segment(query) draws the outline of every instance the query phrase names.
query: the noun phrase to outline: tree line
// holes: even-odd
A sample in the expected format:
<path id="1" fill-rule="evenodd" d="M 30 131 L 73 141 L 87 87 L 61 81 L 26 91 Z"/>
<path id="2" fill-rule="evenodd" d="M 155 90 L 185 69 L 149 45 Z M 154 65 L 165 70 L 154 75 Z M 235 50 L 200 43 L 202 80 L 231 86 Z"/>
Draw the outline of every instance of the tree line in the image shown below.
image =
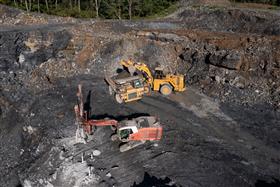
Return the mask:
<path id="1" fill-rule="evenodd" d="M 19 8 L 24 9 L 29 12 L 34 11 L 41 13 L 45 13 L 57 15 L 62 16 L 66 16 L 88 18 L 94 18 L 117 19 L 127 19 L 147 17 L 155 17 L 167 14 L 177 9 L 177 3 L 181 0 L 0 0 L 0 3 L 5 4 Z M 245 2 L 262 3 L 280 6 L 280 0 L 230 0 L 233 2 Z"/>
<path id="2" fill-rule="evenodd" d="M 95 18 L 118 19 L 129 19 L 141 17 L 147 17 L 152 16 L 163 15 L 168 13 L 176 9 L 177 3 L 180 0 L 0 0 L 0 4 L 1 3 L 5 4 L 23 9 L 29 12 L 34 11 L 42 13 L 46 13 L 51 14 L 62 16 L 69 16 L 76 17 L 91 18 L 95 17 Z"/>

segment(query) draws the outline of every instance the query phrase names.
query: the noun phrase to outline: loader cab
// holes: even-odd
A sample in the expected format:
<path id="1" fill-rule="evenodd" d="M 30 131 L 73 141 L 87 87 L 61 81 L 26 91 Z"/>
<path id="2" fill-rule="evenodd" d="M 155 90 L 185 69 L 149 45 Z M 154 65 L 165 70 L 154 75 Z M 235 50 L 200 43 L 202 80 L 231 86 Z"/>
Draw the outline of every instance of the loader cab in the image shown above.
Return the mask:
<path id="1" fill-rule="evenodd" d="M 162 68 L 158 67 L 154 69 L 156 70 L 155 71 L 154 75 L 155 79 L 162 79 L 166 76 L 165 75 Z"/>

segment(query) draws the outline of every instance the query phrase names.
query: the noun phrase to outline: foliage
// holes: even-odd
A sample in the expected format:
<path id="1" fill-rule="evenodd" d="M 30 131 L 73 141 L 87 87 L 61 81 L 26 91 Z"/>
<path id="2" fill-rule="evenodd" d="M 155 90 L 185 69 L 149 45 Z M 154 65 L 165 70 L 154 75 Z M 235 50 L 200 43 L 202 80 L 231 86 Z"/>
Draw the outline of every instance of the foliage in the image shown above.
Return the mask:
<path id="1" fill-rule="evenodd" d="M 163 16 L 172 11 L 176 11 L 176 5 L 179 0 L 81 0 L 18 0 L 0 0 L 0 3 L 9 5 L 13 6 L 30 11 L 34 11 L 44 13 L 52 14 L 62 16 L 68 16 L 86 18 L 97 17 L 97 11 L 98 13 L 98 17 L 106 19 L 130 19 L 129 8 L 131 8 L 131 17 L 135 19 L 136 18 L 150 17 Z M 128 2 L 132 2 L 130 7 Z M 98 10 L 95 9 L 98 8 Z"/>
<path id="2" fill-rule="evenodd" d="M 164 16 L 169 14 L 177 9 L 177 2 L 181 0 L 0 0 L 0 3 L 12 6 L 29 11 L 33 11 L 50 14 L 62 16 L 68 16 L 82 18 L 90 18 L 97 17 L 105 19 L 127 19 L 131 18 L 136 19 L 145 17 L 146 18 L 155 18 Z M 230 0 L 236 2 L 245 2 L 262 3 L 280 6 L 280 0 Z M 132 2 L 131 7 L 129 3 L 129 2 Z M 129 14 L 129 10 L 131 10 L 131 14 Z"/>

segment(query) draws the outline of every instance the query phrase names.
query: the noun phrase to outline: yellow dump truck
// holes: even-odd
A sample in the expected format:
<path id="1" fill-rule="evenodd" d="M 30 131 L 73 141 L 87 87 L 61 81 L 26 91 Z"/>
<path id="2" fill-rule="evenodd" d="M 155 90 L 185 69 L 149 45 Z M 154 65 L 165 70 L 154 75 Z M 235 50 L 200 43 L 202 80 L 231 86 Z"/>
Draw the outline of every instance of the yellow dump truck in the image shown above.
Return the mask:
<path id="1" fill-rule="evenodd" d="M 115 95 L 115 98 L 118 103 L 129 102 L 141 99 L 146 92 L 147 94 L 149 90 L 148 88 L 146 83 L 145 85 L 143 78 L 139 76 L 131 76 L 123 78 L 111 77 L 107 75 L 105 75 L 105 79 L 109 86 L 109 92 L 111 95 Z"/>

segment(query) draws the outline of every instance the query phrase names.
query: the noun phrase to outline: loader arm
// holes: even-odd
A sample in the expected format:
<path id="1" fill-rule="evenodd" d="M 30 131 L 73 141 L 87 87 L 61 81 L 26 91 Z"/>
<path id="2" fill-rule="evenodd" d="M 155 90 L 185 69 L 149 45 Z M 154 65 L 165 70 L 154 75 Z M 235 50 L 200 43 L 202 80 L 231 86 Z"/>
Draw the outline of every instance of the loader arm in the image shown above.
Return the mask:
<path id="1" fill-rule="evenodd" d="M 121 63 L 120 64 L 127 68 L 130 72 L 131 74 L 132 72 L 130 71 L 135 71 L 135 69 L 141 72 L 146 80 L 146 81 L 152 88 L 153 82 L 153 77 L 151 72 L 149 68 L 146 64 L 142 63 L 136 63 L 130 60 L 127 61 L 123 60 L 119 62 Z"/>

